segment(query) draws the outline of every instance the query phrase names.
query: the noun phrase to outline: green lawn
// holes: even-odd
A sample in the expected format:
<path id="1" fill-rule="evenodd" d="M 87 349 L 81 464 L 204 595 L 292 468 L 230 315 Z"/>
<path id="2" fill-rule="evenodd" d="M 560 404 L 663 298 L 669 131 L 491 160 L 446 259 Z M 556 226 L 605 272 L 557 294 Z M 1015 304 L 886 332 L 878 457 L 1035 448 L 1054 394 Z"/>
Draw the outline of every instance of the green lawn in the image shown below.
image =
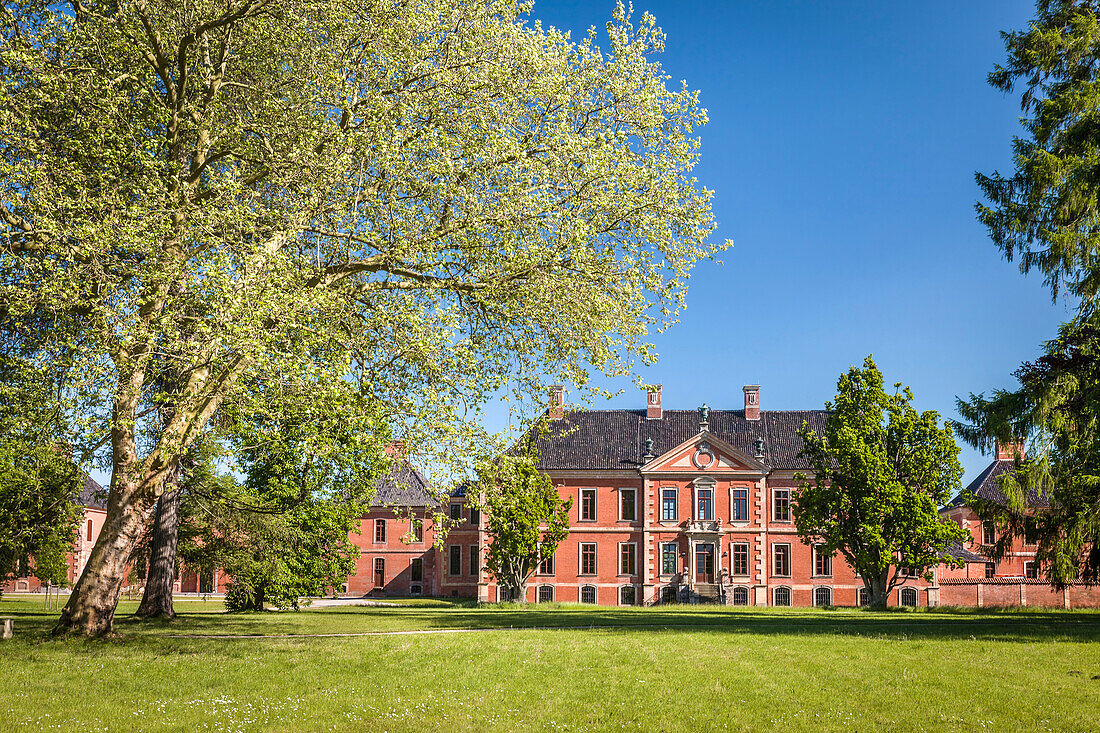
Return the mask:
<path id="1" fill-rule="evenodd" d="M 0 615 L 16 618 L 17 639 L 0 643 L 0 730 L 380 730 L 738 730 L 1100 730 L 1100 612 L 1058 611 L 875 613 L 854 610 L 683 608 L 623 609 L 583 607 L 484 608 L 427 602 L 404 608 L 345 607 L 256 615 L 223 615 L 220 602 L 179 601 L 180 621 L 146 626 L 125 619 L 137 604 L 125 601 L 119 610 L 118 638 L 110 641 L 49 640 L 44 636 L 53 619 L 36 600 L 0 600 Z M 174 638 L 176 634 L 311 634 L 458 628 L 487 630 L 453 634 L 254 639 Z"/>

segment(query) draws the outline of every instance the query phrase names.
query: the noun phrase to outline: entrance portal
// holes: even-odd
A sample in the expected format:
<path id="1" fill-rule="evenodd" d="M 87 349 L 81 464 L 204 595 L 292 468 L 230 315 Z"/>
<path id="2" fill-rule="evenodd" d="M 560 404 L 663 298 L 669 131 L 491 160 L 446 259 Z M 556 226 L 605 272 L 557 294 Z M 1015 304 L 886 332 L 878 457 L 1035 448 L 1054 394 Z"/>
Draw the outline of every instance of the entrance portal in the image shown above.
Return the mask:
<path id="1" fill-rule="evenodd" d="M 709 543 L 701 543 L 696 546 L 696 582 L 709 584 L 714 582 L 715 568 L 714 545 Z"/>

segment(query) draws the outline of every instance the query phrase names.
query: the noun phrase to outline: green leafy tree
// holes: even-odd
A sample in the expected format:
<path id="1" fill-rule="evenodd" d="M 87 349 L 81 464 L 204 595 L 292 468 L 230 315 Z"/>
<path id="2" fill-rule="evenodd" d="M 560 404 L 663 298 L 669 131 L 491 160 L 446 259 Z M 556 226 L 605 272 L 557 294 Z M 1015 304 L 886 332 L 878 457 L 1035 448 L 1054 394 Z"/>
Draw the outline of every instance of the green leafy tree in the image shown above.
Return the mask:
<path id="1" fill-rule="evenodd" d="M 1020 91 L 1026 136 L 1014 139 L 1015 171 L 1011 176 L 977 174 L 977 180 L 990 203 L 977 205 L 979 217 L 988 227 L 992 238 L 1008 259 L 1019 258 L 1022 272 L 1041 272 L 1055 299 L 1064 293 L 1077 303 L 1076 317 L 1060 327 L 1058 337 L 1046 343 L 1043 356 L 1017 369 L 1018 389 L 974 395 L 958 400 L 960 438 L 985 451 L 996 441 L 1031 440 L 1026 460 L 1000 482 L 1006 502 L 985 502 L 969 497 L 981 519 L 996 522 L 1002 530 L 998 543 L 989 550 L 993 558 L 1003 557 L 1015 539 L 1025 536 L 1038 544 L 1037 559 L 1056 588 L 1077 580 L 1100 583 L 1100 471 L 1096 419 L 1100 411 L 1097 361 L 1100 327 L 1096 304 L 1100 281 L 1100 183 L 1095 174 L 1095 162 L 1100 146 L 1100 4 L 1094 0 L 1041 0 L 1026 30 L 1002 33 L 1008 58 L 989 75 L 990 84 L 1005 92 Z M 1036 512 L 1036 504 L 1051 505 Z"/>
<path id="2" fill-rule="evenodd" d="M 963 527 L 940 516 L 938 511 L 960 487 L 962 469 L 958 461 L 959 452 L 950 425 L 941 425 L 936 411 L 918 412 L 912 405 L 912 390 L 897 383 L 892 394 L 885 391 L 883 376 L 869 355 L 862 369 L 853 367 L 839 379 L 837 397 L 826 405 L 827 415 L 823 434 L 818 435 L 804 423 L 798 434 L 804 443 L 801 453 L 808 461 L 813 474 L 796 474 L 798 485 L 792 514 L 800 538 L 827 554 L 839 553 L 860 576 L 870 595 L 871 607 L 884 608 L 889 593 L 904 575 L 913 574 L 930 579 L 931 569 L 942 561 L 953 562 L 943 551 L 968 536 Z"/>
<path id="3" fill-rule="evenodd" d="M 986 551 L 996 561 L 1010 553 L 1015 539 L 1023 537 L 1036 545 L 1036 561 L 1056 588 L 1077 581 L 1100 583 L 1100 426 L 1096 423 L 1100 410 L 1100 318 L 1096 314 L 1061 325 L 1058 337 L 1045 344 L 1045 354 L 1033 362 L 1023 364 L 1015 373 L 1020 385 L 1015 391 L 998 390 L 989 397 L 974 395 L 958 402 L 958 412 L 967 422 L 958 426 L 960 437 L 979 448 L 990 449 L 994 440 L 1014 442 L 1021 436 L 1030 436 L 1032 449 L 1026 460 L 1019 461 L 1014 471 L 1002 476 L 1000 487 L 1006 501 L 986 501 L 972 495 L 966 498 L 982 520 L 994 522 L 1001 529 L 997 543 Z"/>
<path id="4" fill-rule="evenodd" d="M 355 570 L 360 550 L 350 539 L 366 506 L 371 502 L 377 481 L 391 465 L 383 450 L 389 434 L 379 409 L 359 408 L 353 411 L 372 416 L 375 424 L 344 422 L 349 409 L 329 410 L 331 399 L 301 411 L 293 421 L 272 421 L 257 415 L 239 416 L 231 433 L 238 468 L 245 474 L 242 482 L 215 470 L 209 453 L 193 467 L 181 489 L 181 501 L 186 505 L 184 558 L 198 569 L 220 568 L 231 577 L 226 603 L 231 610 L 263 610 L 266 603 L 281 608 L 297 608 L 301 597 L 321 595 L 341 586 Z"/>
<path id="5" fill-rule="evenodd" d="M 329 395 L 322 374 L 349 379 L 389 410 L 407 438 L 439 462 L 465 463 L 469 446 L 487 442 L 477 426 L 478 408 L 502 386 L 537 395 L 552 381 L 587 385 L 589 369 L 621 375 L 654 358 L 647 335 L 676 321 L 692 265 L 726 246 L 709 244 L 711 194 L 691 176 L 706 115 L 694 91 L 670 84 L 656 59 L 665 39 L 649 15 L 633 22 L 620 5 L 609 24 L 607 49 L 597 47 L 595 31 L 579 42 L 523 18 L 524 6 L 504 0 L 416 0 L 400 3 L 285 0 L 180 3 L 164 0 L 64 3 L 11 0 L 0 18 L 0 313 L 45 315 L 44 348 L 63 342 L 75 354 L 68 394 L 89 433 L 107 441 L 101 457 L 112 475 L 106 523 L 56 629 L 94 635 L 110 631 L 127 561 L 183 456 L 227 403 L 255 411 L 281 390 L 312 402 Z"/>
<path id="6" fill-rule="evenodd" d="M 569 524 L 568 515 L 573 499 L 563 500 L 547 475 L 538 471 L 533 461 L 525 457 L 504 456 L 491 463 L 482 463 L 478 468 L 478 481 L 473 490 L 477 494 L 469 499 L 470 503 L 485 513 L 489 540 L 485 567 L 495 578 L 503 598 L 525 603 L 528 581 L 542 560 L 552 556 L 560 543 L 567 537 Z"/>
<path id="7" fill-rule="evenodd" d="M 0 424 L 0 583 L 28 569 L 40 579 L 53 584 L 68 583 L 68 561 L 83 513 L 76 500 L 85 479 L 72 457 L 50 374 L 9 353 L 0 355 Z"/>

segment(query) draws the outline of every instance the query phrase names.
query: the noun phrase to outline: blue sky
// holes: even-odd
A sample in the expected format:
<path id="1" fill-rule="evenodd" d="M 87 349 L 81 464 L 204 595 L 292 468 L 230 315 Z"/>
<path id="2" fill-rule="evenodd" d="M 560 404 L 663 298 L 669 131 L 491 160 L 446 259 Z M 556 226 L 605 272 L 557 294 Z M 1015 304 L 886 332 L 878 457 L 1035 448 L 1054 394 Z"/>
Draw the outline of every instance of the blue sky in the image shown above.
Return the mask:
<path id="1" fill-rule="evenodd" d="M 642 2 L 634 2 L 635 12 L 650 11 L 669 37 L 662 63 L 675 83 L 686 78 L 710 112 L 697 176 L 715 195 L 716 237 L 735 240 L 721 267 L 707 262 L 695 270 L 681 324 L 655 340 L 661 361 L 641 374 L 645 382 L 663 383 L 665 407 L 691 409 L 706 401 L 712 408 L 740 408 L 743 383 L 760 383 L 763 409 L 816 409 L 834 395 L 837 376 L 872 352 L 888 381 L 911 384 L 919 406 L 953 418 L 955 397 L 1014 385 L 1011 374 L 1021 361 L 1033 358 L 1070 313 L 1066 303 L 1052 304 L 1039 279 L 1004 261 L 975 217 L 975 171 L 1011 171 L 1011 138 L 1020 132 L 1018 100 L 988 87 L 985 75 L 1005 56 L 999 31 L 1025 27 L 1034 13 L 1033 3 L 1009 0 L 904 3 L 860 2 Z M 610 1 L 537 0 L 533 16 L 580 37 L 591 24 L 602 30 L 615 5 Z M 962 457 L 968 481 L 990 461 L 964 446 Z M 641 407 L 645 400 L 624 380 L 627 393 L 602 407 Z M 489 412 L 490 428 L 503 429 L 505 421 L 500 411 Z"/>

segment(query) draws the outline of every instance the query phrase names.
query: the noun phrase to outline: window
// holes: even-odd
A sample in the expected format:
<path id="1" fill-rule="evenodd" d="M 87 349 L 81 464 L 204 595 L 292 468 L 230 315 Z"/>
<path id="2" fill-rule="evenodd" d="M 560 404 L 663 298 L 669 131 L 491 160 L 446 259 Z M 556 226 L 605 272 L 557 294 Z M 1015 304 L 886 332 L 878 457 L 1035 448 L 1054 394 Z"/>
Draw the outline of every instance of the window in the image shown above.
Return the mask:
<path id="1" fill-rule="evenodd" d="M 470 508 L 469 513 L 469 519 L 470 523 L 476 526 L 480 524 L 480 514 L 478 509 L 474 508 Z"/>
<path id="2" fill-rule="evenodd" d="M 620 520 L 625 521 L 636 521 L 636 489 L 620 489 L 619 493 L 620 497 Z"/>
<path id="3" fill-rule="evenodd" d="M 457 545 L 452 545 L 449 549 L 449 575 L 456 576 L 461 574 L 461 546 Z"/>
<path id="4" fill-rule="evenodd" d="M 596 489 L 581 489 L 580 516 L 580 521 L 596 521 Z"/>
<path id="5" fill-rule="evenodd" d="M 773 575 L 778 576 L 789 576 L 791 568 L 790 563 L 790 544 L 775 544 L 772 546 L 773 552 Z"/>
<path id="6" fill-rule="evenodd" d="M 731 575 L 738 576 L 747 576 L 749 573 L 749 547 L 747 543 L 735 543 L 731 545 Z"/>
<path id="7" fill-rule="evenodd" d="M 831 588 L 823 587 L 819 587 L 814 590 L 814 605 L 820 607 L 832 605 L 832 592 Z"/>
<path id="8" fill-rule="evenodd" d="M 773 593 L 773 606 L 791 606 L 791 590 L 787 587 L 777 587 Z"/>
<path id="9" fill-rule="evenodd" d="M 554 587 L 550 585 L 542 585 L 538 587 L 537 600 L 538 603 L 546 603 L 554 601 Z"/>
<path id="10" fill-rule="evenodd" d="M 732 604 L 738 606 L 744 606 L 748 605 L 749 593 L 748 588 L 741 586 L 737 586 L 732 589 Z"/>
<path id="11" fill-rule="evenodd" d="M 449 515 L 450 519 L 455 520 L 462 520 L 462 504 L 452 503 L 449 508 Z"/>
<path id="12" fill-rule="evenodd" d="M 677 489 L 673 488 L 664 488 L 661 493 L 661 521 L 675 521 L 677 518 Z"/>
<path id="13" fill-rule="evenodd" d="M 671 575 L 676 573 L 677 561 L 677 552 L 678 546 L 674 543 L 664 543 L 661 549 L 661 575 Z"/>
<path id="14" fill-rule="evenodd" d="M 418 582 L 423 580 L 422 558 L 412 558 L 410 565 L 410 581 Z"/>
<path id="15" fill-rule="evenodd" d="M 470 575 L 477 576 L 480 570 L 479 561 L 479 553 L 478 548 L 475 544 L 469 547 L 469 571 Z"/>
<path id="16" fill-rule="evenodd" d="M 554 558 L 552 554 L 541 559 L 538 568 L 538 574 L 551 575 L 554 573 Z"/>
<path id="17" fill-rule="evenodd" d="M 580 588 L 580 603 L 595 604 L 597 600 L 596 586 L 587 585 Z"/>
<path id="18" fill-rule="evenodd" d="M 634 575 L 636 571 L 636 544 L 632 543 L 620 543 L 619 547 L 620 553 L 620 562 L 619 573 L 622 575 Z"/>
<path id="19" fill-rule="evenodd" d="M 418 543 L 423 542 L 424 535 L 423 526 L 423 519 L 414 519 L 412 522 L 412 531 L 414 542 Z"/>
<path id="20" fill-rule="evenodd" d="M 820 577 L 832 577 L 832 557 L 820 551 L 819 546 L 815 545 L 813 548 L 814 562 L 814 575 Z"/>
<path id="21" fill-rule="evenodd" d="M 992 545 L 996 543 L 996 534 L 995 525 L 991 522 L 982 522 L 982 543 L 985 545 Z"/>
<path id="22" fill-rule="evenodd" d="M 773 520 L 780 522 L 788 522 L 791 520 L 790 503 L 790 490 L 785 488 L 780 489 L 775 489 L 773 495 Z"/>
<path id="23" fill-rule="evenodd" d="M 386 520 L 382 519 L 375 519 L 374 543 L 384 543 L 386 540 Z"/>
<path id="24" fill-rule="evenodd" d="M 908 587 L 902 588 L 899 594 L 900 598 L 900 602 L 902 606 L 916 607 L 918 595 L 916 589 Z"/>
<path id="25" fill-rule="evenodd" d="M 747 503 L 748 493 L 747 489 L 734 489 L 733 494 L 732 517 L 732 521 L 748 521 L 748 508 Z"/>
<path id="26" fill-rule="evenodd" d="M 697 491 L 697 512 L 696 519 L 701 520 L 713 520 L 713 489 L 709 488 L 699 488 Z"/>
<path id="27" fill-rule="evenodd" d="M 675 603 L 676 599 L 676 587 L 669 585 L 661 588 L 660 601 L 662 604 Z"/>
<path id="28" fill-rule="evenodd" d="M 1038 563 L 1033 561 L 1024 562 L 1024 575 L 1028 578 L 1038 578 Z"/>
<path id="29" fill-rule="evenodd" d="M 585 575 L 595 575 L 597 566 L 596 561 L 596 543 L 582 543 L 580 546 L 580 574 Z"/>
<path id="30" fill-rule="evenodd" d="M 857 594 L 857 606 L 866 606 L 870 605 L 870 593 L 866 587 L 859 587 Z"/>
<path id="31" fill-rule="evenodd" d="M 991 562 L 986 562 L 984 569 L 984 577 L 987 579 L 991 579 L 995 577 L 996 567 L 995 563 Z"/>
<path id="32" fill-rule="evenodd" d="M 620 605 L 629 606 L 636 605 L 636 590 L 634 586 L 622 586 L 619 593 L 620 599 Z"/>
<path id="33" fill-rule="evenodd" d="M 423 591 L 422 590 L 422 585 L 418 584 L 412 584 L 410 587 L 410 595 L 421 595 Z"/>
<path id="34" fill-rule="evenodd" d="M 498 600 L 497 598 L 498 603 L 502 603 L 509 602 L 509 593 L 508 589 L 502 586 L 498 586 L 497 592 Z"/>

